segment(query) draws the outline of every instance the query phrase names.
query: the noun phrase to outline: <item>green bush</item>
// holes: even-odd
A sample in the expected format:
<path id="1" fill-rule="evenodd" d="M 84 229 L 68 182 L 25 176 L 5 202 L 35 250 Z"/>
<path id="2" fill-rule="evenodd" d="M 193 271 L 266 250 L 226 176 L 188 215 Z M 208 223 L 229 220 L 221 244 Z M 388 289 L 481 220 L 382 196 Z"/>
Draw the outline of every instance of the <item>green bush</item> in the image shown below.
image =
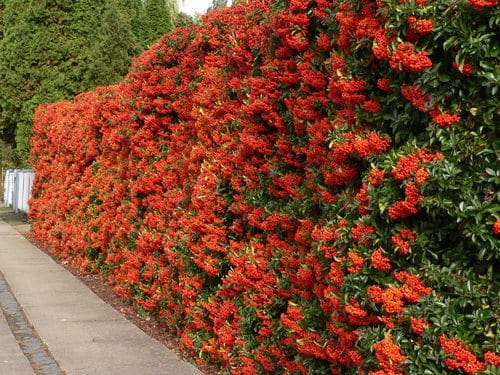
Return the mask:
<path id="1" fill-rule="evenodd" d="M 496 0 L 446 1 L 378 1 L 283 0 L 250 2 L 207 14 L 201 24 L 174 31 L 140 57 L 123 84 L 78 96 L 74 101 L 38 108 L 35 120 L 32 159 L 37 174 L 31 216 L 35 235 L 85 271 L 99 269 L 106 274 L 119 294 L 134 303 L 142 314 L 159 314 L 171 330 L 179 335 L 183 347 L 200 360 L 218 364 L 224 373 L 389 374 L 498 373 L 498 276 L 494 267 L 498 261 L 500 228 L 497 123 L 499 13 Z"/>

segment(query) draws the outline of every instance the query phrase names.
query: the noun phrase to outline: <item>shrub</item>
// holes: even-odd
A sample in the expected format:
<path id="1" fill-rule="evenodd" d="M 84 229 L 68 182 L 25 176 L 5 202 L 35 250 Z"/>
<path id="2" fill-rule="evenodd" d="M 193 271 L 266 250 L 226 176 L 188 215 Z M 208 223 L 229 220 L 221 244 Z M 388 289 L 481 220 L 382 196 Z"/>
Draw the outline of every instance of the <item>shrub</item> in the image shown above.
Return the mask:
<path id="1" fill-rule="evenodd" d="M 498 282 L 493 267 L 499 256 L 498 149 L 496 137 L 498 74 L 498 26 L 500 19 L 496 1 L 367 1 L 255 1 L 206 14 L 201 25 L 177 29 L 141 56 L 123 83 L 77 96 L 74 101 L 39 107 L 35 117 L 32 160 L 37 172 L 31 216 L 34 234 L 84 271 L 103 271 L 118 292 L 145 314 L 159 314 L 188 351 L 230 373 L 398 374 L 403 373 L 496 373 L 498 369 Z"/>

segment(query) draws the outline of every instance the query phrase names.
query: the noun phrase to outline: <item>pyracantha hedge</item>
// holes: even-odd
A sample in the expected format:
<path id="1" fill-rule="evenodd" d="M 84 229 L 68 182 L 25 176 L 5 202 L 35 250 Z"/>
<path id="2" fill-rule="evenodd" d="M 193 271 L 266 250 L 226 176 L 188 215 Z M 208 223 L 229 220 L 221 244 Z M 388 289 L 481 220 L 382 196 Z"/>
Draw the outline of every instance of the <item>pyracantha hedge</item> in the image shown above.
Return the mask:
<path id="1" fill-rule="evenodd" d="M 500 18 L 497 0 L 364 0 L 263 0 L 244 3 L 205 15 L 202 24 L 173 31 L 139 58 L 123 83 L 77 96 L 74 101 L 41 106 L 35 116 L 31 160 L 37 172 L 30 215 L 35 236 L 84 272 L 103 271 L 118 294 L 135 304 L 141 314 L 158 314 L 192 355 L 220 366 L 222 373 L 385 374 L 499 373 L 499 282 L 493 266 L 499 257 L 500 216 L 497 126 L 498 105 Z"/>

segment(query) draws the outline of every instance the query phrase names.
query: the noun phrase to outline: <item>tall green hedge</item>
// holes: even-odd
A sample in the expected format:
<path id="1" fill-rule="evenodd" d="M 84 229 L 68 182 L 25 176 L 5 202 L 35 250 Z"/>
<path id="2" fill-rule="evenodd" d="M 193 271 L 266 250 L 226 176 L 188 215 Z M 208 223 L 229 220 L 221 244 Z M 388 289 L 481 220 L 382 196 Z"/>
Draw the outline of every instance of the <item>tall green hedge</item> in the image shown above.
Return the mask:
<path id="1" fill-rule="evenodd" d="M 75 94 L 89 90 L 101 85 L 107 85 L 119 82 L 130 68 L 132 57 L 137 55 L 160 37 L 164 33 L 173 29 L 175 17 L 173 2 L 169 0 L 154 1 L 94 0 L 75 0 L 35 1 L 5 0 L 0 2 L 0 137 L 16 147 L 21 159 L 26 165 L 29 155 L 29 146 L 34 110 L 38 105 L 70 98 Z"/>

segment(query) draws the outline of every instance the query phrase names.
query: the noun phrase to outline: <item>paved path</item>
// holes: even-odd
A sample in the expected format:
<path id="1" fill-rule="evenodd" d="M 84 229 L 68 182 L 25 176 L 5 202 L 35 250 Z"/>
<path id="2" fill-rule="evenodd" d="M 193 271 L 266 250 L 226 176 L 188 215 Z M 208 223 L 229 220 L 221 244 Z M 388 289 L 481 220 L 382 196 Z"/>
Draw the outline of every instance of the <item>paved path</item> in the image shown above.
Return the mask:
<path id="1" fill-rule="evenodd" d="M 57 375 L 61 374 L 74 375 L 201 375 L 200 371 L 190 364 L 180 360 L 174 353 L 136 327 L 98 297 L 79 280 L 30 243 L 11 226 L 0 220 L 0 375 Z"/>

